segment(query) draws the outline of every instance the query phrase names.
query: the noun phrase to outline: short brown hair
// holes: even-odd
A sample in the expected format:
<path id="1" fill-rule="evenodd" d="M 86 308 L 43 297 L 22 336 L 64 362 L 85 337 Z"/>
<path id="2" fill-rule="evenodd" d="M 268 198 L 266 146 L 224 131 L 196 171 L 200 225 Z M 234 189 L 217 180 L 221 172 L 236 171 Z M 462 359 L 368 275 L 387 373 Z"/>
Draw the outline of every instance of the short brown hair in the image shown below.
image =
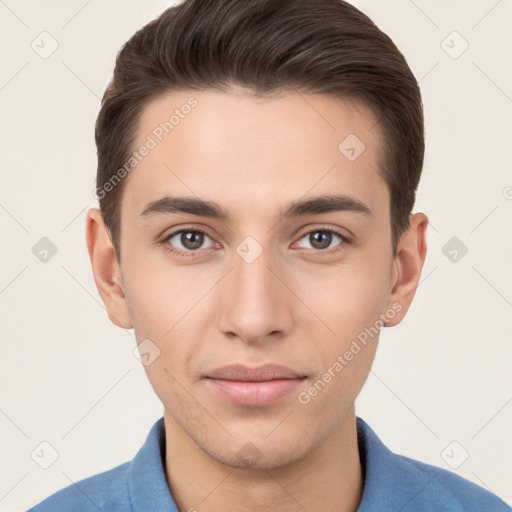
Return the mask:
<path id="1" fill-rule="evenodd" d="M 389 37 L 380 30 L 367 15 L 343 0 L 195 0 L 186 0 L 169 8 L 134 34 L 118 53 L 112 78 L 104 94 L 95 128 L 98 162 L 96 183 L 100 207 L 106 225 L 110 231 L 117 258 L 120 263 L 120 204 L 126 179 L 112 185 L 116 173 L 127 161 L 132 153 L 141 111 L 156 97 L 174 90 L 201 90 L 216 89 L 228 92 L 231 85 L 242 86 L 258 97 L 282 91 L 297 90 L 308 93 L 324 93 L 337 98 L 356 99 L 369 107 L 376 116 L 384 142 L 380 155 L 379 169 L 389 188 L 393 255 L 402 232 L 408 228 L 424 158 L 424 127 L 423 108 L 419 86 L 404 57 Z"/>

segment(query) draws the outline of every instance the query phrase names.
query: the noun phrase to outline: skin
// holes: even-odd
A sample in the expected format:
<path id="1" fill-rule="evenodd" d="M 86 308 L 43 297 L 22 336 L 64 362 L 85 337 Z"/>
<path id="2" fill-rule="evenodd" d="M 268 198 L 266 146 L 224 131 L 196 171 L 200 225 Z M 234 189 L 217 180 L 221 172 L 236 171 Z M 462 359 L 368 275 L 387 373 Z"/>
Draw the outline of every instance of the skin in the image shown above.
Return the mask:
<path id="1" fill-rule="evenodd" d="M 386 327 L 401 323 L 414 297 L 425 258 L 427 217 L 422 213 L 410 215 L 410 227 L 400 239 L 396 256 L 392 255 L 389 190 L 377 169 L 382 142 L 374 114 L 360 104 L 323 95 L 288 93 L 260 100 L 237 88 L 228 93 L 213 91 L 183 91 L 168 93 L 148 104 L 141 116 L 135 147 L 141 147 L 150 132 L 193 95 L 199 104 L 129 173 L 121 205 L 121 265 L 117 263 L 110 236 L 98 209 L 88 210 L 86 236 L 95 282 L 113 324 L 134 330 L 138 344 L 147 337 L 160 349 L 160 356 L 144 369 L 163 406 L 166 435 L 166 479 L 180 511 L 328 511 L 347 512 L 357 510 L 364 484 L 358 450 L 354 402 L 369 374 L 378 342 L 378 334 L 307 404 L 299 403 L 297 393 L 307 391 L 350 346 L 355 338 L 384 314 Z M 307 375 L 297 391 L 263 408 L 234 405 L 211 390 L 203 377 L 211 370 L 234 362 L 253 367 L 268 363 L 281 364 Z M 371 216 L 349 210 L 282 219 L 279 212 L 294 201 L 334 192 L 349 195 L 368 205 Z M 227 221 L 184 213 L 140 215 L 147 204 L 167 194 L 203 198 L 217 203 L 231 216 Z M 355 161 L 349 161 L 337 148 L 348 134 L 356 134 L 367 148 Z M 250 235 L 261 245 L 262 253 L 250 264 L 235 249 Z M 164 239 L 180 229 L 207 231 L 199 250 L 179 236 Z M 322 250 L 308 232 L 335 229 L 352 240 L 348 244 L 333 234 Z M 251 465 L 237 456 L 247 442 L 261 454 Z M 195 257 L 174 255 L 167 250 L 172 246 L 186 252 L 197 252 Z M 396 308 L 392 319 L 385 313 Z"/>

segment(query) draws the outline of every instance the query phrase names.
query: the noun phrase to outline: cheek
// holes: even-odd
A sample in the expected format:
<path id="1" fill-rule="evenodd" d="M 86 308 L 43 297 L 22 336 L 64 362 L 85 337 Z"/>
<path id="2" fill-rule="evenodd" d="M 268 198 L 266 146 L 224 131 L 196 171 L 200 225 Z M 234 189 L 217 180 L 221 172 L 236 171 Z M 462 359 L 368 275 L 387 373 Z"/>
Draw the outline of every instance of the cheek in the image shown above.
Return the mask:
<path id="1" fill-rule="evenodd" d="M 200 280 L 194 277 L 189 278 L 189 274 L 179 267 L 173 268 L 161 258 L 127 260 L 125 273 L 128 278 L 124 281 L 125 295 L 126 299 L 137 337 L 153 337 L 158 340 L 166 341 L 190 314 L 195 315 L 195 310 L 201 307 L 199 301 L 204 292 L 204 286 L 200 285 Z"/>
<path id="2" fill-rule="evenodd" d="M 194 359 L 198 342 L 202 337 L 198 331 L 201 329 L 200 318 L 204 313 L 204 304 L 198 301 L 201 294 L 194 288 L 187 287 L 186 283 L 177 280 L 176 275 L 154 265 L 146 264 L 138 266 L 134 264 L 129 269 L 127 261 L 127 274 L 129 278 L 125 283 L 125 295 L 134 327 L 135 336 L 140 348 L 141 357 L 147 377 L 156 394 L 164 404 L 175 404 L 178 409 L 186 404 L 180 384 L 188 387 L 192 379 L 188 373 L 190 369 L 190 361 Z"/>
<path id="3" fill-rule="evenodd" d="M 384 312 L 388 298 L 390 272 L 386 265 L 383 261 L 371 263 L 362 259 L 358 264 L 346 264 L 321 276 L 316 276 L 316 288 L 305 286 L 301 292 L 311 306 L 312 311 L 318 315 L 329 329 L 330 333 L 328 337 L 339 341 L 341 345 L 357 335 L 366 328 L 374 325 L 380 314 Z"/>
<path id="4" fill-rule="evenodd" d="M 321 345 L 314 350 L 320 361 L 318 374 L 311 378 L 310 387 L 306 389 L 302 396 L 298 396 L 298 402 L 304 406 L 304 414 L 312 421 L 319 417 L 331 417 L 331 426 L 340 421 L 354 402 L 361 390 L 369 374 L 376 353 L 380 331 L 378 322 L 380 300 L 376 300 L 375 296 L 371 294 L 361 294 L 360 300 L 352 299 L 345 305 L 336 307 L 337 316 L 328 319 L 336 334 L 327 336 L 321 340 Z"/>
<path id="5" fill-rule="evenodd" d="M 136 332 L 137 339 L 141 344 L 141 357 L 144 362 L 144 352 L 149 352 L 149 360 L 143 365 L 148 379 L 155 393 L 164 405 L 173 415 L 180 424 L 184 424 L 187 417 L 192 417 L 200 414 L 195 400 L 190 399 L 195 393 L 195 381 L 197 376 L 193 371 L 192 361 L 195 360 L 201 335 L 194 329 L 194 325 L 187 322 L 187 316 L 182 321 L 173 318 L 168 321 L 169 315 L 156 314 L 155 310 L 139 311 L 141 321 Z"/>
<path id="6" fill-rule="evenodd" d="M 367 377 L 376 352 L 380 330 L 383 325 L 382 316 L 385 312 L 388 296 L 389 271 L 385 268 L 386 263 L 381 261 L 369 266 L 366 261 L 358 265 L 348 265 L 324 279 L 323 293 L 308 294 L 309 304 L 314 304 L 315 311 L 328 329 L 322 329 L 321 341 L 315 350 L 321 360 L 318 386 L 318 390 L 331 389 L 326 395 L 332 395 L 332 400 L 336 400 L 340 397 L 356 397 Z M 328 407 L 331 397 L 324 396 L 323 405 Z"/>

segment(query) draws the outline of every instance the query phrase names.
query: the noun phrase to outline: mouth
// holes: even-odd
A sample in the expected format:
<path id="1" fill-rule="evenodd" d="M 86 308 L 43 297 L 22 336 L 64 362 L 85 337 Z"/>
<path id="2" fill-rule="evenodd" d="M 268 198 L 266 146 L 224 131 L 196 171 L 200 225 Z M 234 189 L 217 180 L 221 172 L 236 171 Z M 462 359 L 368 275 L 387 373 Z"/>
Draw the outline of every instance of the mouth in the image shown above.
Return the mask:
<path id="1" fill-rule="evenodd" d="M 274 380 L 279 379 L 296 379 L 306 377 L 303 373 L 291 369 L 281 365 L 273 364 L 268 364 L 253 368 L 239 364 L 233 364 L 217 368 L 205 376 L 209 378 L 234 381 L 251 382 L 257 382 Z"/>
<path id="2" fill-rule="evenodd" d="M 231 365 L 216 369 L 206 376 L 206 382 L 210 389 L 222 398 L 227 400 L 236 405 L 255 407 L 260 407 L 272 404 L 282 399 L 298 388 L 307 377 L 301 373 L 280 365 L 269 364 L 255 368 L 251 368 L 243 365 Z"/>

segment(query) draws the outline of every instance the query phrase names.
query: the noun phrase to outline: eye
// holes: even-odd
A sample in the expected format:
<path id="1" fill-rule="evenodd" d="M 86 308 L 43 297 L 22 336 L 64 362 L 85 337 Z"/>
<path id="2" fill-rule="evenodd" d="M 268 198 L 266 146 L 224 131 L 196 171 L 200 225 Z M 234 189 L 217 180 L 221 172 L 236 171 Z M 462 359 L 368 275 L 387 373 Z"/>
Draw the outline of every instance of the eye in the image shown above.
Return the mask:
<path id="1" fill-rule="evenodd" d="M 300 240 L 305 239 L 312 247 L 306 247 L 322 251 L 331 252 L 331 249 L 337 250 L 345 243 L 349 243 L 348 239 L 340 233 L 331 229 L 315 229 L 303 235 Z M 342 243 L 338 243 L 335 247 L 330 247 L 332 243 L 336 241 L 337 238 Z"/>
<path id="2" fill-rule="evenodd" d="M 214 246 L 213 240 L 204 232 L 199 230 L 183 229 L 182 230 L 174 232 L 168 235 L 163 241 L 164 244 L 168 244 L 172 247 L 168 247 L 169 252 L 187 256 L 194 256 L 193 253 L 198 252 L 199 249 L 207 249 Z M 206 236 L 212 243 L 208 247 L 203 247 Z"/>
<path id="3" fill-rule="evenodd" d="M 206 232 L 196 229 L 181 229 L 170 234 L 165 237 L 162 242 L 168 251 L 179 256 L 189 257 L 193 257 L 200 254 L 201 249 L 209 249 L 218 246 Z M 336 230 L 330 229 L 317 228 L 306 233 L 299 239 L 299 242 L 304 239 L 310 246 L 305 248 L 314 250 L 318 253 L 324 252 L 329 253 L 335 252 L 342 249 L 345 244 L 349 244 L 350 240 L 345 236 Z M 204 246 L 206 238 L 211 242 L 208 245 Z M 338 238 L 338 243 L 332 246 L 333 242 L 335 243 Z"/>

